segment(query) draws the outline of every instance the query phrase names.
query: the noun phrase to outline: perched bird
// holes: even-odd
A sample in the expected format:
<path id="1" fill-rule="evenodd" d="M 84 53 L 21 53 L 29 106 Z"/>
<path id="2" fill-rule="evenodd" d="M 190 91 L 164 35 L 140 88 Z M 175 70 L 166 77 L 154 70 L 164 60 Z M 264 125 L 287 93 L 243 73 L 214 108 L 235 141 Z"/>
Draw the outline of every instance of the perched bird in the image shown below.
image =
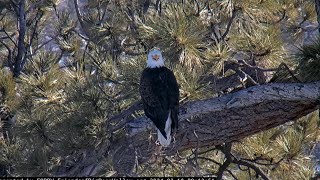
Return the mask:
<path id="1" fill-rule="evenodd" d="M 140 81 L 140 86 L 139 90 L 143 103 L 145 115 L 150 119 L 151 119 L 157 128 L 158 139 L 158 143 L 162 146 L 166 147 L 170 145 L 172 137 L 171 136 L 176 132 L 178 125 L 179 99 L 179 88 L 175 77 L 172 71 L 165 67 L 163 58 L 161 53 L 159 49 L 154 49 L 149 52 L 147 60 L 147 67 L 143 70 Z"/>

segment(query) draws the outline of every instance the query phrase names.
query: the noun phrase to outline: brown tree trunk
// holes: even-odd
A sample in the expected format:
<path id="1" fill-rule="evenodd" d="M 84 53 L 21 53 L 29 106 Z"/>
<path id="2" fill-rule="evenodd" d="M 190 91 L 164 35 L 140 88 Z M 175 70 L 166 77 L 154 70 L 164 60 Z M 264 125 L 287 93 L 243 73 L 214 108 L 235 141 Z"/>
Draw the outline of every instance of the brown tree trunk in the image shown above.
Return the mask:
<path id="1" fill-rule="evenodd" d="M 315 7 L 317 15 L 318 26 L 318 30 L 320 34 L 320 26 L 319 28 L 320 22 L 320 0 L 315 0 Z"/>
<path id="2" fill-rule="evenodd" d="M 19 76 L 22 70 L 23 66 L 23 61 L 26 51 L 24 40 L 25 36 L 26 29 L 25 4 L 25 0 L 20 0 L 18 8 L 19 29 L 18 48 L 18 52 L 16 58 L 16 60 L 14 66 L 14 76 L 17 77 Z"/>

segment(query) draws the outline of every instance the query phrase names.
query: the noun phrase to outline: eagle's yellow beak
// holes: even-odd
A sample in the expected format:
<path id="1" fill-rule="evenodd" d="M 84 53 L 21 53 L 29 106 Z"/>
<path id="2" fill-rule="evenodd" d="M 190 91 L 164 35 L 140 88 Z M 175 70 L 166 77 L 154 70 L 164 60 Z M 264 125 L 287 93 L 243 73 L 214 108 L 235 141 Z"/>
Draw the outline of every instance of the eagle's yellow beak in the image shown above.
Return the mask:
<path id="1" fill-rule="evenodd" d="M 152 59 L 156 61 L 159 60 L 160 56 L 161 55 L 156 54 L 154 55 L 152 55 Z"/>

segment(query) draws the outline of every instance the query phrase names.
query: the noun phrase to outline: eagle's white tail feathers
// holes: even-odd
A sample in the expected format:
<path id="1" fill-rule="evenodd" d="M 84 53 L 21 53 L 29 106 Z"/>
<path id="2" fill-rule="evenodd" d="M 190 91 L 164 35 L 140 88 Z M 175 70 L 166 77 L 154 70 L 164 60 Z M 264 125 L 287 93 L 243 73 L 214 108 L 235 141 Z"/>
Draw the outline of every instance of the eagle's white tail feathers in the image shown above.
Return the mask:
<path id="1" fill-rule="evenodd" d="M 160 144 L 164 147 L 166 147 L 170 145 L 171 141 L 171 128 L 172 122 L 171 117 L 171 113 L 169 110 L 169 114 L 165 125 L 165 130 L 167 137 L 167 139 L 163 136 L 159 130 L 158 131 L 158 140 Z"/>

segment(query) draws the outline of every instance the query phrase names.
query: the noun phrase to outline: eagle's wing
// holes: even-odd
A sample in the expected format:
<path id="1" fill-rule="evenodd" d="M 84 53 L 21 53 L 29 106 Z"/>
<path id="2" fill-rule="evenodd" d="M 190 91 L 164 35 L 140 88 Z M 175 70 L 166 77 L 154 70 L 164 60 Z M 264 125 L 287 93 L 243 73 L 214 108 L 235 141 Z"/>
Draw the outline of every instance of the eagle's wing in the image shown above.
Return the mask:
<path id="1" fill-rule="evenodd" d="M 147 71 L 145 69 L 142 73 L 140 81 L 140 87 L 139 89 L 142 100 L 144 104 L 150 107 L 156 108 L 157 107 L 161 106 L 161 102 L 159 100 L 157 96 L 154 92 L 152 88 L 152 81 L 151 77 L 147 75 Z"/>
<path id="2" fill-rule="evenodd" d="M 176 79 L 172 71 L 168 69 L 167 74 L 167 81 L 168 89 L 169 105 L 171 112 L 172 125 L 172 129 L 174 130 L 178 128 L 178 123 L 179 105 L 179 87 Z"/>
<path id="3" fill-rule="evenodd" d="M 163 89 L 164 90 L 158 89 L 160 93 L 156 93 L 154 89 L 153 90 L 154 86 L 151 76 L 149 76 L 147 70 L 145 69 L 142 73 L 140 81 L 140 87 L 139 89 L 140 93 L 143 103 L 144 107 L 145 115 L 152 120 L 159 130 L 164 134 L 165 124 L 169 111 L 169 107 L 167 106 L 168 102 L 163 101 L 167 101 L 165 97 L 167 96 L 167 92 Z M 158 86 L 160 89 L 161 87 Z"/>

